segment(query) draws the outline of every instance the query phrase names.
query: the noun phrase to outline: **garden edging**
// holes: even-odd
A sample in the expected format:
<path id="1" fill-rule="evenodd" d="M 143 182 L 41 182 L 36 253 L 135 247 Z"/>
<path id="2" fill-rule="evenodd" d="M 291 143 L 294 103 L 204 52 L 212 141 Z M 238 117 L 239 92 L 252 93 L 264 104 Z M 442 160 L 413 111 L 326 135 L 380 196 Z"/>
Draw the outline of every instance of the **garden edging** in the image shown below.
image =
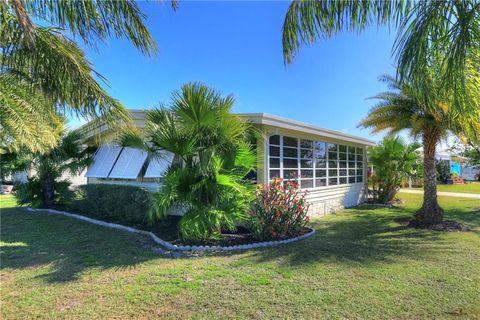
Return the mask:
<path id="1" fill-rule="evenodd" d="M 186 246 L 173 244 L 160 238 L 152 232 L 140 230 L 130 227 L 114 223 L 110 223 L 80 215 L 52 209 L 36 209 L 28 207 L 27 210 L 31 212 L 37 212 L 46 211 L 50 213 L 62 215 L 81 220 L 94 224 L 106 227 L 149 236 L 156 243 L 172 251 L 224 251 L 245 250 L 270 247 L 281 245 L 294 242 L 313 236 L 316 232 L 314 228 L 309 228 L 311 231 L 300 236 L 283 240 L 263 242 L 225 247 L 223 246 Z"/>

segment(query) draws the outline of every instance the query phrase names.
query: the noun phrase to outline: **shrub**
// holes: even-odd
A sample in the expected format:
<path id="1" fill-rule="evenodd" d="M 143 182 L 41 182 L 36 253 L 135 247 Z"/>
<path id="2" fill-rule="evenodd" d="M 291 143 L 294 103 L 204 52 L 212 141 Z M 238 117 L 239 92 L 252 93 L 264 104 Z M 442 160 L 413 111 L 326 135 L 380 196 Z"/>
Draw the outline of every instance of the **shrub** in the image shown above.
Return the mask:
<path id="1" fill-rule="evenodd" d="M 19 184 L 15 186 L 14 193 L 16 200 L 19 205 L 28 205 L 35 208 L 44 207 L 44 195 L 42 187 L 42 184 L 38 178 L 29 178 L 27 182 Z M 74 195 L 73 191 L 69 189 L 70 185 L 70 181 L 54 181 L 54 193 L 53 197 L 55 204 L 60 205 L 64 205 L 68 203 L 72 200 Z"/>
<path id="2" fill-rule="evenodd" d="M 435 160 L 435 165 L 437 173 L 437 180 L 443 183 L 447 183 L 447 180 L 451 178 L 449 162 L 444 160 Z"/>
<path id="3" fill-rule="evenodd" d="M 133 186 L 98 184 L 89 184 L 78 187 L 76 194 L 76 199 L 67 206 L 68 210 L 83 214 L 103 220 L 120 223 L 137 225 L 145 223 L 147 214 L 152 206 L 152 196 L 150 192 L 142 188 Z"/>
<path id="4" fill-rule="evenodd" d="M 261 240 L 278 239 L 295 236 L 299 235 L 310 219 L 307 216 L 309 205 L 305 199 L 305 194 L 301 195 L 297 184 L 293 182 L 289 182 L 283 183 L 282 179 L 277 179 L 259 189 L 257 197 L 252 204 L 249 214 L 248 226 L 257 239 Z"/>
<path id="5" fill-rule="evenodd" d="M 419 156 L 415 150 L 420 146 L 415 143 L 411 144 L 407 144 L 399 137 L 385 137 L 378 145 L 368 149 L 370 163 L 373 167 L 373 173 L 369 178 L 369 184 L 372 188 L 369 192 L 375 202 L 383 203 L 387 203 L 393 200 L 401 185 L 402 181 L 410 176 L 415 176 L 419 168 Z"/>

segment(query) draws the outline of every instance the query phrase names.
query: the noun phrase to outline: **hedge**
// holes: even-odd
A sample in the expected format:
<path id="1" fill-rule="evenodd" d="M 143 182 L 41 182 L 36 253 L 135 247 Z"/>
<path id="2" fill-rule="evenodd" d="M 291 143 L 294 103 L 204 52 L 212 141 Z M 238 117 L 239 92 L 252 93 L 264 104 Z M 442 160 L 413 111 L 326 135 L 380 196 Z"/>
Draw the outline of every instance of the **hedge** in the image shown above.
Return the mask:
<path id="1" fill-rule="evenodd" d="M 75 199 L 66 207 L 69 211 L 82 214 L 102 220 L 112 222 L 128 224 L 145 224 L 147 220 L 147 214 L 153 204 L 152 195 L 148 190 L 139 187 L 120 185 L 92 184 L 78 186 Z"/>

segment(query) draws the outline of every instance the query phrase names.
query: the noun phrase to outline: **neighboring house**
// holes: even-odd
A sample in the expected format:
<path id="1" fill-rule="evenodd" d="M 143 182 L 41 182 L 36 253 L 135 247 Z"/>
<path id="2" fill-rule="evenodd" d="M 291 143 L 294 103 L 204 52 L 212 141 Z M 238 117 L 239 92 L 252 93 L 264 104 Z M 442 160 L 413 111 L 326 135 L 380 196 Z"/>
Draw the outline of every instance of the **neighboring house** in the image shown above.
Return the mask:
<path id="1" fill-rule="evenodd" d="M 444 150 L 440 150 L 436 152 L 435 159 L 448 162 L 450 169 L 450 173 L 454 173 L 461 177 L 465 180 L 472 180 L 470 181 L 476 180 L 476 176 L 480 173 L 480 169 L 473 167 L 468 164 L 467 158 L 458 155 L 450 150 L 446 149 Z"/>
<path id="2" fill-rule="evenodd" d="M 259 154 L 256 179 L 258 183 L 267 183 L 275 178 L 298 181 L 302 189 L 308 191 L 307 198 L 311 204 L 310 215 L 324 215 L 345 207 L 351 207 L 364 202 L 366 194 L 366 147 L 374 145 L 374 141 L 336 131 L 326 129 L 264 113 L 238 114 L 257 127 L 263 134 L 261 141 L 257 141 L 257 154 Z M 161 176 L 174 159 L 173 155 L 165 152 L 161 157 L 151 157 L 145 152 L 134 148 L 122 147 L 111 144 L 103 144 L 95 154 L 93 163 L 86 173 L 87 183 L 123 184 L 141 186 L 153 191 L 161 187 Z M 131 110 L 135 127 L 144 128 L 145 110 Z M 98 134 L 104 137 L 105 142 L 110 134 L 105 126 L 87 130 L 87 135 L 92 136 Z"/>

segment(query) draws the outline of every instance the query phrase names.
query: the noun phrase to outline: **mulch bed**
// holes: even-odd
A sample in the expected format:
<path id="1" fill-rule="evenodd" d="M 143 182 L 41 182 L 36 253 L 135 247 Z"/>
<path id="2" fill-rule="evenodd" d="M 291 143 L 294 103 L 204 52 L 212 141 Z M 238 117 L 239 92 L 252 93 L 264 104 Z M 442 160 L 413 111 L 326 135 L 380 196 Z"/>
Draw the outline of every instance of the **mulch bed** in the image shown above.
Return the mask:
<path id="1" fill-rule="evenodd" d="M 458 231 L 469 231 L 471 230 L 469 226 L 460 223 L 452 220 L 445 220 L 440 223 L 435 224 L 431 225 L 420 225 L 414 220 L 410 217 L 405 217 L 396 219 L 394 221 L 403 226 L 408 226 L 413 228 L 426 229 L 437 231 L 453 232 Z"/>

